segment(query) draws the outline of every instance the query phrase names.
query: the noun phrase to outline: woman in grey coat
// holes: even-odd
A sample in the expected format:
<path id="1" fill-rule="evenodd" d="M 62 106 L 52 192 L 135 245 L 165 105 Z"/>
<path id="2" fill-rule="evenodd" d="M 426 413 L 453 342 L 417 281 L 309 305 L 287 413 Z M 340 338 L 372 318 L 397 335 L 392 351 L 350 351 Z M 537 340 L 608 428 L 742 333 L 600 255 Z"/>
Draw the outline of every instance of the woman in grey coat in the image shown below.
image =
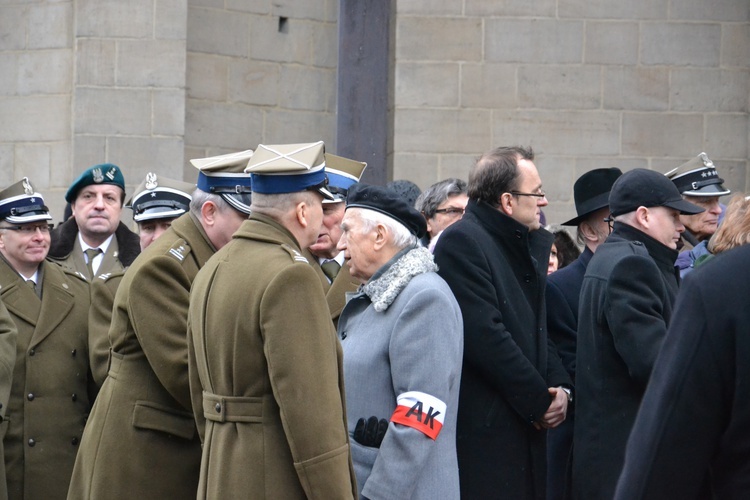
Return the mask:
<path id="1" fill-rule="evenodd" d="M 463 346 L 461 311 L 448 286 L 436 273 L 437 268 L 428 249 L 417 247 L 417 239 L 425 233 L 424 217 L 394 195 L 379 187 L 359 185 L 350 190 L 339 248 L 344 251 L 352 275 L 364 283 L 356 294 L 351 294 L 340 318 L 338 328 L 343 348 L 348 427 L 351 437 L 352 454 L 360 497 L 374 499 L 459 498 L 458 467 L 455 442 L 456 420 Z"/>

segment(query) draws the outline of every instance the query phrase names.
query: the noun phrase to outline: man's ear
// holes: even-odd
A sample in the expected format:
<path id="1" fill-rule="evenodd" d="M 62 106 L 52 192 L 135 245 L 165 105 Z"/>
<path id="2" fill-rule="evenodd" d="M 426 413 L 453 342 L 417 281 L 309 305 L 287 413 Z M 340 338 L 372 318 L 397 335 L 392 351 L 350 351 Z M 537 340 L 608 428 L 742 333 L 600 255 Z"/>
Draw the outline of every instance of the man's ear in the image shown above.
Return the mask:
<path id="1" fill-rule="evenodd" d="M 309 220 L 308 220 L 310 208 L 305 201 L 300 201 L 295 207 L 295 214 L 297 221 L 302 228 L 307 228 L 309 224 Z"/>
<path id="2" fill-rule="evenodd" d="M 385 226 L 381 224 L 377 224 L 373 232 L 373 246 L 375 250 L 379 250 L 385 246 L 388 242 L 388 231 Z"/>
<path id="3" fill-rule="evenodd" d="M 645 206 L 640 206 L 635 212 L 635 219 L 638 224 L 643 228 L 649 228 L 651 223 L 652 215 L 651 211 Z"/>
<path id="4" fill-rule="evenodd" d="M 212 201 L 210 200 L 203 203 L 201 207 L 201 221 L 208 226 L 212 226 L 215 224 L 215 220 L 218 209 L 217 205 Z"/>
<path id="5" fill-rule="evenodd" d="M 500 205 L 499 207 L 502 212 L 509 216 L 511 216 L 513 212 L 514 203 L 514 199 L 512 193 L 503 193 L 500 198 Z"/>

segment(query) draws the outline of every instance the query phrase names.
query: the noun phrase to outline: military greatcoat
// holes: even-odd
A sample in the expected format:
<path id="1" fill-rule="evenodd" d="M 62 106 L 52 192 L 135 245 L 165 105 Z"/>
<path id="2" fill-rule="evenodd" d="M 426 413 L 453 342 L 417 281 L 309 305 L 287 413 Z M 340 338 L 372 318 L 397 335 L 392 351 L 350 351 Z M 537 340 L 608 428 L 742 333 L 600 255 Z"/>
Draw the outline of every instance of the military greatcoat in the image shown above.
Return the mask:
<path id="1" fill-rule="evenodd" d="M 89 368 L 88 333 L 89 285 L 78 275 L 65 271 L 53 263 L 45 262 L 40 265 L 42 293 L 41 299 L 16 271 L 4 260 L 0 258 L 0 295 L 18 329 L 16 357 L 9 407 L 6 414 L 7 429 L 4 442 L 9 499 L 65 499 L 79 443 L 95 391 Z"/>
<path id="2" fill-rule="evenodd" d="M 356 487 L 349 448 L 344 401 L 342 354 L 326 305 L 323 288 L 290 232 L 270 218 L 254 213 L 234 235 L 233 240 L 221 249 L 198 274 L 192 291 L 190 309 L 191 374 L 196 371 L 204 396 L 193 403 L 196 413 L 202 409 L 206 422 L 198 499 L 236 498 L 301 499 L 338 499 L 356 497 Z"/>
<path id="3" fill-rule="evenodd" d="M 304 250 L 302 253 L 308 260 L 321 281 L 326 295 L 326 299 L 334 326 L 336 327 L 340 316 L 346 303 L 346 292 L 355 292 L 359 289 L 360 282 L 350 275 L 348 262 L 344 263 L 332 283 L 327 278 L 322 269 L 318 259 L 308 250 Z"/>
<path id="4" fill-rule="evenodd" d="M 124 271 L 101 274 L 91 282 L 91 306 L 89 314 L 89 326 L 91 342 L 90 346 L 91 370 L 97 385 L 101 386 L 106 378 L 109 366 L 109 351 L 110 347 L 108 334 L 111 323 L 115 294 L 124 275 Z"/>
<path id="5" fill-rule="evenodd" d="M 14 322 L 2 300 L 0 300 L 0 456 L 4 456 L 3 440 L 7 429 L 5 422 L 5 417 L 11 390 L 12 376 L 14 369 L 16 354 L 17 330 Z M 7 487 L 4 460 L 0 464 L 0 500 L 7 500 Z"/>
<path id="6" fill-rule="evenodd" d="M 188 213 L 173 222 L 171 228 L 145 250 L 126 272 L 115 296 L 109 339 L 112 350 L 109 371 L 87 425 L 71 482 L 69 498 L 101 499 L 132 498 L 142 499 L 192 498 L 196 493 L 200 460 L 200 442 L 191 409 L 187 365 L 186 323 L 190 287 L 197 272 L 215 251 L 198 221 Z"/>

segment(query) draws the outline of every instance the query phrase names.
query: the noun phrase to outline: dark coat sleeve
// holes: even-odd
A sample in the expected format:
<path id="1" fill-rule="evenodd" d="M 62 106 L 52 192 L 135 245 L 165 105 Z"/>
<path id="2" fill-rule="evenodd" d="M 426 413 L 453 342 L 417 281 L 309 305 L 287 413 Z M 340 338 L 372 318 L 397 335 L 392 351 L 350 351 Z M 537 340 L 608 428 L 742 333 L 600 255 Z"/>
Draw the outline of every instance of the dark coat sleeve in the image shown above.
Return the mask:
<path id="1" fill-rule="evenodd" d="M 626 365 L 631 378 L 645 388 L 650 376 L 656 358 L 666 333 L 667 326 L 665 320 L 664 287 L 659 269 L 650 257 L 641 255 L 629 255 L 620 260 L 613 269 L 608 282 L 607 302 L 605 306 L 605 315 L 614 340 L 615 348 Z"/>
<path id="2" fill-rule="evenodd" d="M 577 311 L 574 312 L 561 287 L 554 281 L 548 281 L 546 289 L 546 298 L 548 333 L 550 339 L 556 347 L 559 356 L 567 373 L 574 381 L 576 353 L 577 327 Z"/>
<path id="3" fill-rule="evenodd" d="M 435 254 L 435 260 L 439 267 L 439 273 L 449 285 L 459 303 L 464 322 L 464 363 L 483 376 L 498 394 L 502 394 L 515 411 L 527 422 L 534 422 L 542 418 L 551 402 L 547 383 L 543 376 L 521 350 L 508 329 L 500 307 L 510 299 L 499 295 L 502 289 L 493 282 L 499 277 L 493 275 L 487 253 L 478 240 L 465 232 L 453 230 L 443 233 Z M 509 273 L 506 279 L 512 280 L 516 279 Z"/>

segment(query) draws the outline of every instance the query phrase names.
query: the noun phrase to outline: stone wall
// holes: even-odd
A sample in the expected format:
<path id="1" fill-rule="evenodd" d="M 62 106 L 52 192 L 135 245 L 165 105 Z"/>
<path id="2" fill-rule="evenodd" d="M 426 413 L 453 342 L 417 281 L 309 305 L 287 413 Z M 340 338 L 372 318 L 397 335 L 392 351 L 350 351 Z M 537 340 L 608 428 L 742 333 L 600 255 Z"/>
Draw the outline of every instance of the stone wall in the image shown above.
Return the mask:
<path id="1" fill-rule="evenodd" d="M 476 155 L 495 146 L 518 144 L 533 146 L 550 205 L 545 210 L 549 222 L 559 222 L 573 216 L 572 184 L 578 176 L 591 168 L 617 166 L 625 170 L 641 166 L 664 172 L 706 150 L 732 190 L 747 191 L 750 186 L 748 175 L 748 99 L 750 95 L 750 3 L 745 0 L 597 0 L 542 0 L 531 2 L 523 0 L 397 0 L 394 144 L 394 177 L 414 179 L 422 188 L 450 175 L 465 178 Z"/>
<path id="2" fill-rule="evenodd" d="M 706 150 L 732 190 L 750 190 L 748 171 L 748 101 L 750 97 L 750 3 L 746 0 L 534 0 L 394 0 L 396 7 L 394 42 L 393 177 L 412 179 L 422 187 L 449 176 L 466 177 L 475 156 L 496 145 L 532 144 L 550 201 L 547 216 L 552 223 L 573 215 L 572 182 L 581 173 L 600 166 L 645 167 L 663 172 Z M 47 198 L 57 221 L 62 214 L 64 191 L 78 173 L 92 164 L 109 160 L 122 166 L 131 190 L 150 169 L 171 177 L 195 180 L 196 174 L 188 159 L 254 147 L 259 143 L 325 140 L 329 151 L 336 151 L 337 0 L 0 0 L 0 187 L 28 175 Z"/>

